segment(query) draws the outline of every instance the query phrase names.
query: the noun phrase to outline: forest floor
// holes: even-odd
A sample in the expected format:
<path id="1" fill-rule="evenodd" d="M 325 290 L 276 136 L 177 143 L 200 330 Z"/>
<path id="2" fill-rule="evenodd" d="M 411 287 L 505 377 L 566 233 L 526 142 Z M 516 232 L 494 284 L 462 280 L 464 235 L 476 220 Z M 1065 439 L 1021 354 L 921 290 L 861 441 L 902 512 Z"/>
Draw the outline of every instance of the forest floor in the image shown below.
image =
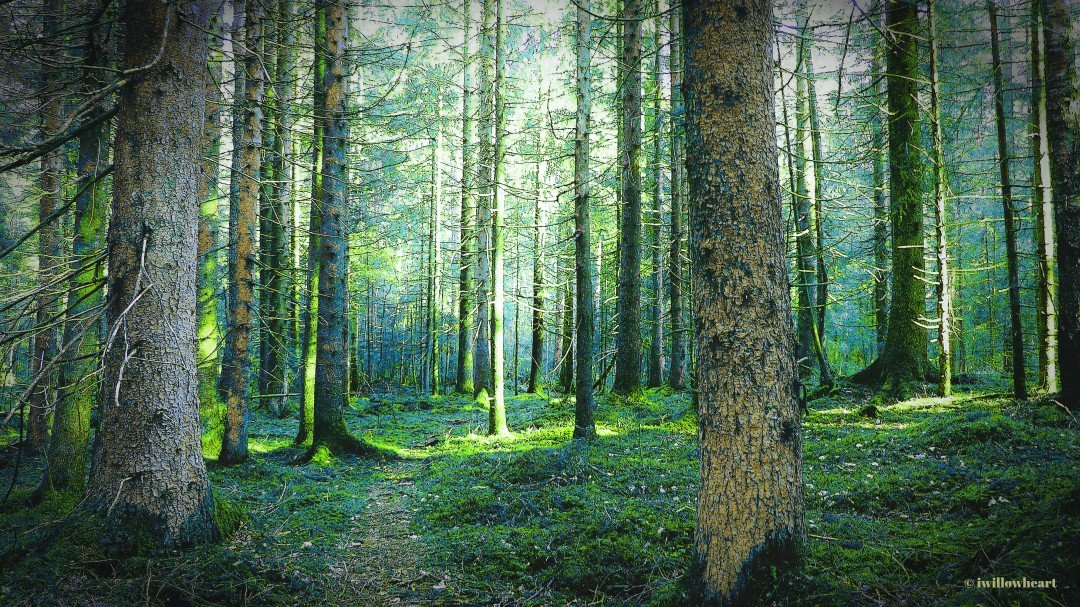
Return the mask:
<path id="1" fill-rule="evenodd" d="M 0 605 L 372 605 L 376 606 L 531 605 L 684 605 L 684 579 L 689 565 L 698 477 L 696 422 L 688 395 L 656 390 L 630 402 L 606 398 L 599 403 L 599 437 L 591 447 L 570 444 L 573 404 L 557 397 L 519 396 L 507 399 L 512 439 L 485 438 L 486 411 L 464 398 L 420 399 L 389 395 L 357 400 L 349 423 L 355 432 L 401 456 L 396 460 L 374 461 L 347 457 L 293 465 L 303 450 L 291 444 L 296 422 L 255 415 L 250 433 L 251 460 L 233 468 L 209 468 L 227 540 L 182 553 L 120 557 L 103 555 L 91 538 L 55 530 L 74 524 L 59 502 L 26 509 L 26 498 L 40 474 L 41 458 L 21 461 L 18 483 L 0 514 Z M 947 399 L 923 398 L 877 407 L 874 418 L 859 413 L 870 394 L 851 388 L 811 403 L 804 425 L 808 541 L 800 596 L 811 606 L 1076 605 L 1080 590 L 1080 422 L 1047 398 L 1018 403 L 982 389 Z M 1057 590 L 979 589 L 967 585 L 992 578 L 1056 580 Z M 0 490 L 6 490 L 15 466 L 12 448 L 0 455 Z M 0 445 L 15 442 L 10 428 L 0 435 Z"/>

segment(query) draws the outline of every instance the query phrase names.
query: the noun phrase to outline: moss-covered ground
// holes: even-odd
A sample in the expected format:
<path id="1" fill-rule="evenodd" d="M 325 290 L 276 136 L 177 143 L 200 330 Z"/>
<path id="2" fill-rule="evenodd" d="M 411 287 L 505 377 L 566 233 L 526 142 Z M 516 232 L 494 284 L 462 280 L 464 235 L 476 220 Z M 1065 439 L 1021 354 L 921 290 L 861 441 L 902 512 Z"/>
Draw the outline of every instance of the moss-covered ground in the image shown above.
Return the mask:
<path id="1" fill-rule="evenodd" d="M 688 395 L 654 390 L 633 401 L 601 400 L 598 437 L 593 445 L 570 444 L 573 404 L 555 397 L 518 396 L 507 400 L 513 439 L 485 438 L 486 412 L 467 399 L 448 397 L 422 400 L 395 395 L 358 400 L 349 424 L 358 435 L 401 456 L 396 461 L 326 458 L 301 466 L 291 463 L 305 451 L 292 444 L 295 423 L 254 415 L 249 462 L 228 469 L 210 466 L 222 525 L 230 532 L 223 542 L 179 553 L 119 557 L 102 554 L 90 529 L 69 512 L 75 500 L 53 500 L 31 509 L 25 504 L 42 467 L 40 459 L 21 459 L 19 479 L 0 515 L 0 605 L 685 605 L 684 579 L 689 563 L 698 475 L 696 424 Z M 847 390 L 811 403 L 804 425 L 808 541 L 800 595 L 807 606 L 956 605 L 1080 605 L 1080 422 L 1049 399 L 1018 402 L 980 392 L 876 406 L 873 418 L 859 413 L 868 394 Z M 992 578 L 1056 580 L 1056 590 L 1001 590 L 967 586 Z M 0 492 L 6 491 L 16 460 L 9 448 L 0 460 Z M 0 437 L 5 445 L 17 439 L 9 428 Z"/>

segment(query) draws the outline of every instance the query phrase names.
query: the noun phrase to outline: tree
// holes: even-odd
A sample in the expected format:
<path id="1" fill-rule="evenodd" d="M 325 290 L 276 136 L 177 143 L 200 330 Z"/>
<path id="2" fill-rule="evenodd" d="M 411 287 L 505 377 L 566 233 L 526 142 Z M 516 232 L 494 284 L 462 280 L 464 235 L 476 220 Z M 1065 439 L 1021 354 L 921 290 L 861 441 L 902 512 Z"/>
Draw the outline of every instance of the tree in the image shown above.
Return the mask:
<path id="1" fill-rule="evenodd" d="M 471 9 L 473 4 L 472 0 L 464 0 L 463 5 L 462 94 L 462 145 L 460 238 L 458 306 L 458 353 L 456 371 L 455 391 L 470 396 L 474 395 L 474 383 L 475 313 L 473 308 L 474 272 L 475 259 L 476 203 L 473 191 L 474 166 L 473 135 L 475 108 L 475 93 L 473 89 L 472 70 Z"/>
<path id="2" fill-rule="evenodd" d="M 1046 109 L 1052 190 L 1055 213 L 1055 232 L 1058 250 L 1058 355 L 1060 363 L 1061 400 L 1070 410 L 1080 408 L 1080 156 L 1077 149 L 1077 102 L 1073 76 L 1075 61 L 1071 39 L 1071 19 L 1066 0 L 1043 0 L 1043 18 L 1045 41 Z"/>
<path id="3" fill-rule="evenodd" d="M 928 333 L 920 319 L 924 312 L 925 292 L 923 246 L 923 169 L 917 101 L 919 20 L 916 1 L 912 0 L 888 0 L 886 4 L 886 67 L 889 165 L 892 286 L 887 333 L 883 350 L 872 364 L 852 377 L 853 381 L 881 386 L 883 393 L 903 397 L 926 378 Z"/>
<path id="4" fill-rule="evenodd" d="M 100 256 L 105 234 L 108 198 L 104 178 L 109 152 L 109 123 L 102 122 L 82 132 L 78 139 L 77 191 L 75 199 L 72 251 L 72 271 L 68 284 L 68 306 L 63 331 L 63 349 L 57 380 L 58 392 L 41 491 L 69 491 L 75 494 L 82 494 L 90 437 L 90 415 L 95 393 L 86 380 L 95 374 L 101 342 L 99 315 L 104 277 L 104 261 Z M 97 16 L 86 24 L 86 38 L 80 49 L 83 68 L 81 85 L 83 93 L 90 94 L 104 87 L 101 68 L 108 67 L 108 55 L 103 43 L 107 32 L 104 7 L 99 0 L 87 0 L 82 14 Z M 90 116 L 97 117 L 106 111 L 103 102 L 97 102 L 91 107 Z"/>
<path id="5" fill-rule="evenodd" d="M 699 604 L 724 606 L 786 603 L 768 595 L 793 572 L 803 538 L 801 450 L 802 433 L 798 410 L 793 337 L 788 320 L 791 312 L 774 127 L 771 40 L 772 3 L 768 0 L 732 4 L 690 0 L 685 5 L 687 153 L 695 325 L 701 476 L 694 541 L 692 580 Z"/>
<path id="6" fill-rule="evenodd" d="M 589 127 L 591 108 L 591 48 L 592 29 L 589 0 L 581 0 L 576 12 L 576 100 L 574 150 L 574 239 L 575 244 L 576 308 L 575 335 L 577 344 L 575 352 L 575 372 L 578 379 L 575 394 L 575 413 L 574 438 L 588 440 L 595 436 L 595 405 L 593 392 L 595 315 L 593 287 L 594 280 L 591 253 L 590 175 L 589 162 L 590 138 Z"/>
<path id="7" fill-rule="evenodd" d="M 1058 299 L 1055 237 L 1049 157 L 1047 142 L 1045 71 L 1043 28 L 1041 16 L 1042 0 L 1032 0 L 1030 15 L 1030 50 L 1031 121 L 1030 128 L 1032 142 L 1033 174 L 1032 202 L 1035 219 L 1036 256 L 1038 268 L 1036 283 L 1036 310 L 1038 342 L 1038 388 L 1048 391 L 1056 390 L 1058 383 L 1057 330 L 1056 308 Z"/>
<path id="8" fill-rule="evenodd" d="M 101 424 L 97 432 L 89 486 L 83 507 L 104 519 L 106 537 L 123 545 L 144 534 L 164 547 L 177 547 L 211 539 L 218 534 L 213 519 L 213 502 L 201 450 L 195 348 L 196 271 L 200 142 L 204 122 L 210 1 L 190 0 L 170 3 L 128 3 L 125 8 L 124 69 L 146 69 L 142 76 L 125 86 L 120 97 L 115 142 L 112 212 L 108 236 L 108 316 L 101 395 Z"/>
<path id="9" fill-rule="evenodd" d="M 1001 192 L 1002 198 L 1006 247 L 1009 299 L 1011 348 L 1013 361 L 1012 368 L 1013 390 L 1015 398 L 1027 398 L 1027 392 L 1020 305 L 1020 291 L 1016 236 L 1016 213 L 1012 199 L 1005 115 L 1005 107 L 998 33 L 996 4 L 988 2 L 990 17 L 994 91 Z"/>
<path id="10" fill-rule="evenodd" d="M 474 387 L 478 401 L 487 406 L 493 389 L 492 342 L 491 333 L 492 305 L 492 208 L 494 201 L 493 169 L 494 161 L 494 147 L 493 140 L 495 95 L 493 79 L 495 56 L 493 33 L 495 26 L 495 9 L 494 0 L 483 0 L 480 39 L 478 86 L 480 91 L 480 106 L 478 142 L 478 172 L 477 177 L 478 203 L 477 318 L 478 331 L 474 359 Z"/>
<path id="11" fill-rule="evenodd" d="M 671 147 L 671 249 L 669 255 L 669 274 L 668 278 L 672 350 L 670 358 L 669 383 L 672 389 L 679 390 L 686 388 L 688 351 L 688 331 L 685 325 L 684 299 L 685 277 L 684 263 L 686 234 L 686 206 L 684 183 L 685 161 L 682 92 L 682 39 L 681 10 L 670 10 L 670 49 Z"/>
<path id="12" fill-rule="evenodd" d="M 347 271 L 348 267 L 348 236 L 345 220 L 348 210 L 349 185 L 346 153 L 349 133 L 347 60 L 348 52 L 348 0 L 333 0 L 325 6 L 325 46 L 326 50 L 324 83 L 325 103 L 322 132 L 323 142 L 321 235 L 318 250 L 310 253 L 319 255 L 318 303 L 312 446 L 308 453 L 309 458 L 324 449 L 332 453 L 377 454 L 376 449 L 350 434 L 344 418 L 348 395 L 348 357 L 347 348 L 349 328 Z"/>
<path id="13" fill-rule="evenodd" d="M 928 12 L 928 31 L 930 51 L 930 92 L 931 102 L 930 115 L 932 126 L 934 169 L 934 226 L 936 246 L 937 268 L 936 292 L 939 338 L 939 396 L 946 397 L 951 394 L 951 354 L 952 293 L 950 285 L 948 243 L 946 230 L 947 214 L 946 194 L 948 186 L 946 171 L 943 130 L 941 121 L 939 59 L 939 42 L 937 29 L 936 0 L 930 0 Z"/>
<path id="14" fill-rule="evenodd" d="M 871 117 L 872 141 L 871 145 L 873 189 L 873 267 L 872 271 L 874 322 L 876 338 L 876 352 L 879 357 L 884 350 L 888 328 L 889 264 L 889 241 L 888 237 L 889 221 L 889 206 L 885 176 L 888 153 L 886 138 L 887 129 L 881 108 L 885 105 L 884 83 L 886 76 L 884 65 L 884 48 L 887 42 L 883 40 L 873 45 L 871 63 Z M 877 6 L 881 7 L 884 0 L 879 0 Z"/>
<path id="15" fill-rule="evenodd" d="M 506 29 L 504 0 L 494 0 L 496 16 L 495 33 L 495 78 L 493 90 L 494 102 L 493 199 L 491 223 L 492 237 L 492 320 L 491 343 L 492 365 L 492 396 L 489 406 L 488 434 L 501 436 L 509 435 L 506 419 L 505 403 L 504 334 L 504 260 L 505 240 L 506 121 L 505 79 L 506 75 Z"/>
<path id="16" fill-rule="evenodd" d="M 547 165 L 543 158 L 543 138 L 538 136 L 536 151 L 535 180 L 535 200 L 533 220 L 533 242 L 532 313 L 529 375 L 527 392 L 534 394 L 542 393 L 542 362 L 544 346 L 544 300 L 545 296 L 544 279 L 544 257 L 543 252 L 545 244 L 544 216 L 542 205 Z"/>
<path id="17" fill-rule="evenodd" d="M 58 353 L 57 332 L 53 324 L 54 318 L 59 314 L 58 295 L 49 288 L 56 275 L 61 253 L 61 227 L 53 216 L 59 207 L 63 173 L 63 153 L 61 149 L 53 149 L 42 154 L 40 158 L 38 213 L 39 230 L 37 255 L 39 286 L 36 304 L 36 319 L 37 329 L 33 341 L 31 373 L 36 383 L 30 393 L 25 442 L 21 445 L 27 453 L 38 453 L 46 448 L 48 437 L 47 417 L 55 403 L 55 359 Z M 53 89 L 61 75 L 59 66 L 63 59 L 61 46 L 54 42 L 44 52 L 45 56 L 40 74 L 41 122 L 43 139 L 52 136 L 60 131 L 63 116 L 62 99 Z M 60 34 L 64 9 L 62 0 L 45 0 L 42 13 L 42 35 L 45 40 L 56 40 Z"/>
<path id="18" fill-rule="evenodd" d="M 650 110 L 648 114 L 650 132 L 652 139 L 649 163 L 650 173 L 650 220 L 648 224 L 648 244 L 651 255 L 651 267 L 647 282 L 649 326 L 649 346 L 646 373 L 648 387 L 659 387 L 663 382 L 663 266 L 661 242 L 662 210 L 661 196 L 663 172 L 661 164 L 661 138 L 662 127 L 661 106 L 662 100 L 661 65 L 663 50 L 661 42 L 662 20 L 658 0 L 653 0 L 652 7 L 655 14 L 651 48 L 654 55 L 650 83 L 652 97 Z"/>
<path id="19" fill-rule="evenodd" d="M 613 389 L 616 393 L 627 395 L 640 390 L 642 351 L 641 328 L 641 265 L 642 223 L 640 158 L 642 133 L 641 128 L 642 95 L 641 90 L 641 58 L 643 7 L 643 0 L 625 0 L 622 15 L 622 47 L 619 59 L 625 76 L 620 80 L 621 120 L 622 135 L 618 163 L 621 176 L 621 206 L 620 251 L 618 276 L 616 369 Z"/>
<path id="20" fill-rule="evenodd" d="M 248 458 L 247 431 L 251 392 L 252 369 L 250 360 L 251 340 L 254 325 L 256 236 L 262 155 L 263 88 L 262 63 L 259 53 L 262 39 L 263 2 L 248 0 L 245 6 L 244 29 L 245 35 L 243 124 L 240 130 L 240 170 L 234 174 L 238 179 L 236 207 L 230 211 L 230 276 L 228 306 L 228 328 L 222 362 L 221 390 L 225 406 L 224 429 L 219 461 L 224 464 L 240 463 Z"/>

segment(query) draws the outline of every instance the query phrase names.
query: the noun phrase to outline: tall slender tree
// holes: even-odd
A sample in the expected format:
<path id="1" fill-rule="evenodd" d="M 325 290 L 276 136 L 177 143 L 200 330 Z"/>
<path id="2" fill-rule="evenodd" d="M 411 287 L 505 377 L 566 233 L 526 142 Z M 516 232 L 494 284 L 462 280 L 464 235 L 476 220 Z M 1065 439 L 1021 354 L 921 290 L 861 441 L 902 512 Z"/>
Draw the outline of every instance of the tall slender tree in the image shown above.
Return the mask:
<path id="1" fill-rule="evenodd" d="M 659 387 L 663 382 L 663 276 L 663 254 L 661 246 L 662 209 L 661 194 L 662 190 L 663 168 L 661 164 L 661 144 L 663 125 L 661 113 L 663 90 L 661 79 L 661 65 L 664 49 L 661 40 L 663 17 L 660 10 L 659 0 L 653 0 L 651 5 L 654 18 L 651 46 L 653 57 L 650 79 L 651 105 L 648 113 L 651 142 L 649 164 L 650 203 L 648 229 L 648 244 L 650 252 L 651 266 L 647 284 L 649 324 L 649 344 L 646 373 L 647 387 Z"/>
<path id="2" fill-rule="evenodd" d="M 623 144 L 619 152 L 619 168 L 621 176 L 621 205 L 620 251 L 618 277 L 617 320 L 618 324 L 615 371 L 613 390 L 625 396 L 641 389 L 642 340 L 641 335 L 641 275 L 642 239 L 641 174 L 640 158 L 642 134 L 641 124 L 642 100 L 641 82 L 643 0 L 624 0 L 620 23 L 622 27 L 622 46 L 619 61 L 625 75 L 620 81 L 621 122 Z"/>
<path id="3" fill-rule="evenodd" d="M 1012 369 L 1013 391 L 1016 398 L 1027 398 L 1026 371 L 1022 330 L 1018 256 L 1016 238 L 1016 211 L 1013 205 L 1009 161 L 1008 140 L 1005 111 L 1004 86 L 1002 82 L 1002 69 L 996 4 L 990 0 L 987 4 L 990 16 L 994 92 L 1000 177 L 1006 245 L 1010 322 L 1010 337 L 1012 357 Z"/>
<path id="4" fill-rule="evenodd" d="M 1047 147 L 1047 105 L 1045 85 L 1045 61 L 1043 55 L 1044 40 L 1042 18 L 1042 0 L 1032 0 L 1030 10 L 1030 55 L 1031 121 L 1030 128 L 1032 144 L 1033 174 L 1032 203 L 1035 222 L 1036 254 L 1038 273 L 1035 283 L 1036 287 L 1038 350 L 1038 383 L 1040 390 L 1055 391 L 1058 384 L 1057 330 L 1056 307 L 1058 298 L 1055 238 L 1049 155 Z"/>
<path id="5" fill-rule="evenodd" d="M 771 1 L 761 0 L 737 4 L 690 0 L 685 3 L 687 168 L 691 206 L 691 247 L 696 290 L 694 302 L 701 474 L 694 539 L 692 580 L 697 594 L 696 604 L 726 606 L 789 603 L 776 595 L 784 590 L 797 561 L 804 533 L 801 458 L 802 433 L 798 409 L 793 337 L 790 327 L 790 305 L 774 126 Z"/>
<path id="6" fill-rule="evenodd" d="M 930 116 L 932 124 L 934 175 L 934 223 L 937 270 L 936 291 L 939 340 L 939 395 L 945 397 L 951 395 L 952 368 L 951 363 L 952 350 L 951 345 L 952 299 L 949 270 L 949 259 L 947 231 L 947 192 L 948 188 L 941 109 L 939 59 L 939 34 L 937 30 L 936 0 L 930 0 L 928 7 L 928 30 L 930 58 Z"/>
<path id="7" fill-rule="evenodd" d="M 505 401 L 504 302 L 505 201 L 506 179 L 506 113 L 505 84 L 507 59 L 505 8 L 504 0 L 494 0 L 496 16 L 495 27 L 495 76 L 493 89 L 494 101 L 493 198 L 491 225 L 492 229 L 492 323 L 491 340 L 492 368 L 492 395 L 489 407 L 489 418 L 488 433 L 500 436 L 509 435 L 506 419 Z"/>
<path id="8" fill-rule="evenodd" d="M 544 225 L 546 218 L 543 212 L 543 199 L 547 166 L 543 151 L 543 137 L 539 135 L 536 146 L 535 177 L 535 199 L 533 221 L 533 242 L 532 313 L 530 355 L 530 365 L 527 392 L 534 394 L 542 392 L 542 362 L 544 347 L 544 302 L 545 296 L 544 273 L 545 254 L 543 254 L 546 243 Z"/>
<path id="9" fill-rule="evenodd" d="M 575 295 L 577 304 L 575 328 L 577 346 L 575 352 L 575 373 L 578 379 L 575 394 L 575 415 L 574 438 L 588 440 L 595 436 L 595 405 L 593 392 L 595 316 L 593 286 L 594 278 L 591 254 L 590 171 L 589 167 L 591 95 L 591 50 L 592 28 L 589 0 L 581 0 L 577 7 L 576 18 L 576 40 L 575 95 L 576 99 L 574 153 L 574 229 L 576 290 Z"/>
<path id="10" fill-rule="evenodd" d="M 462 157 L 461 184 L 460 236 L 458 307 L 458 335 L 455 391 L 461 394 L 473 395 L 475 333 L 474 286 L 474 275 L 476 248 L 476 201 L 473 190 L 474 178 L 474 163 L 473 136 L 475 117 L 475 95 L 472 70 L 472 0 L 463 0 L 462 90 L 462 136 L 461 151 Z"/>
<path id="11" fill-rule="evenodd" d="M 495 27 L 495 0 L 483 0 L 478 72 L 478 85 L 480 92 L 480 114 L 478 118 L 478 138 L 477 183 L 478 205 L 477 305 L 478 309 L 477 320 L 478 329 L 474 360 L 474 387 L 478 400 L 487 407 L 493 389 L 492 342 L 491 335 L 492 305 L 492 209 L 494 202 L 493 170 L 494 164 L 494 148 L 493 137 L 495 113 L 494 75 L 495 51 L 494 31 Z"/>
<path id="12" fill-rule="evenodd" d="M 95 376 L 101 343 L 99 315 L 104 277 L 104 264 L 100 253 L 104 244 L 108 199 L 104 177 L 110 148 L 109 123 L 105 120 L 86 130 L 78 137 L 77 188 L 75 200 L 71 267 L 75 268 L 68 282 L 68 305 L 63 331 L 63 349 L 58 375 L 58 392 L 41 491 L 70 491 L 75 494 L 82 494 L 90 437 L 90 413 L 96 394 L 96 382 L 89 381 Z M 78 14 L 86 16 L 85 37 L 78 50 L 83 68 L 80 85 L 84 94 L 90 95 L 104 87 L 103 69 L 110 66 L 106 41 L 109 32 L 107 7 L 102 0 L 84 0 Z M 103 99 L 93 104 L 90 113 L 91 119 L 100 116 L 106 111 Z"/>
<path id="13" fill-rule="evenodd" d="M 668 280 L 670 308 L 669 313 L 672 350 L 670 357 L 669 384 L 675 391 L 686 388 L 688 351 L 688 330 L 685 324 L 684 297 L 685 279 L 684 260 L 686 241 L 686 202 L 684 194 L 685 152 L 685 134 L 683 124 L 682 85 L 682 11 L 676 8 L 670 11 L 670 43 L 671 153 L 671 179 L 670 183 L 671 211 L 671 248 L 669 254 L 669 275 Z"/>
<path id="14" fill-rule="evenodd" d="M 230 277 L 228 307 L 229 326 L 226 335 L 222 364 L 221 388 L 225 406 L 224 430 L 219 461 L 224 464 L 236 464 L 248 458 L 247 429 L 250 412 L 252 370 L 250 359 L 251 340 L 254 327 L 256 236 L 260 184 L 264 82 L 261 61 L 258 52 L 262 44 L 263 3 L 256 0 L 248 0 L 245 9 L 244 101 L 243 122 L 238 143 L 241 149 L 236 208 L 230 212 Z"/>
<path id="15" fill-rule="evenodd" d="M 102 517 L 106 540 L 128 546 L 132 537 L 149 537 L 165 547 L 177 547 L 215 538 L 216 534 L 211 493 L 201 449 L 198 410 L 198 381 L 194 349 L 200 140 L 204 123 L 210 0 L 187 0 L 167 3 L 135 2 L 125 5 L 124 69 L 145 69 L 144 75 L 124 88 L 120 97 L 115 145 L 112 211 L 108 235 L 108 320 L 101 394 L 101 423 L 96 435 L 89 486 L 83 508 Z"/>

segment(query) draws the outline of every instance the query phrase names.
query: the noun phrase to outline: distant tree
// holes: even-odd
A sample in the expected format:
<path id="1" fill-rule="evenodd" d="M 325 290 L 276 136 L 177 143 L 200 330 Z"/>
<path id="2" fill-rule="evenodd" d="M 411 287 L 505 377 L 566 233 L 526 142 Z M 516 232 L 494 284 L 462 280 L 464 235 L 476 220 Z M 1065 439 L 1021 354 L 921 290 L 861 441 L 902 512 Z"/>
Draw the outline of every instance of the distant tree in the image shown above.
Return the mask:
<path id="1" fill-rule="evenodd" d="M 473 189 L 475 168 L 474 163 L 473 136 L 476 108 L 473 78 L 473 56 L 471 33 L 473 0 L 464 0 L 463 4 L 462 91 L 462 144 L 460 238 L 458 306 L 458 340 L 455 391 L 470 396 L 474 396 L 474 360 L 476 315 L 474 309 L 474 300 L 476 252 L 476 200 Z"/>
<path id="2" fill-rule="evenodd" d="M 732 4 L 701 0 L 685 2 L 687 170 L 689 186 L 692 268 L 695 283 L 694 314 L 697 349 L 697 401 L 701 455 L 701 483 L 698 498 L 691 581 L 697 594 L 695 604 L 726 606 L 790 603 L 778 596 L 796 567 L 803 531 L 801 439 L 790 303 L 773 113 L 772 3 L 768 0 Z"/>
<path id="3" fill-rule="evenodd" d="M 668 288 L 669 286 L 671 350 L 669 376 L 669 384 L 676 391 L 686 388 L 688 360 L 688 338 L 689 330 L 686 324 L 685 286 L 686 224 L 685 173 L 685 139 L 682 96 L 682 10 L 670 10 L 670 41 L 671 159 L 670 195 L 671 199 L 671 247 L 668 259 L 669 265 Z"/>
<path id="4" fill-rule="evenodd" d="M 210 0 L 189 0 L 168 3 L 132 2 L 124 6 L 125 42 L 123 68 L 147 70 L 124 88 L 120 97 L 114 152 L 113 202 L 108 237 L 107 329 L 101 395 L 101 422 L 97 433 L 87 494 L 83 508 L 104 518 L 106 540 L 128 546 L 134 537 L 149 537 L 164 547 L 180 547 L 216 537 L 213 502 L 201 449 L 195 348 L 196 272 L 200 143 L 204 121 Z"/>

